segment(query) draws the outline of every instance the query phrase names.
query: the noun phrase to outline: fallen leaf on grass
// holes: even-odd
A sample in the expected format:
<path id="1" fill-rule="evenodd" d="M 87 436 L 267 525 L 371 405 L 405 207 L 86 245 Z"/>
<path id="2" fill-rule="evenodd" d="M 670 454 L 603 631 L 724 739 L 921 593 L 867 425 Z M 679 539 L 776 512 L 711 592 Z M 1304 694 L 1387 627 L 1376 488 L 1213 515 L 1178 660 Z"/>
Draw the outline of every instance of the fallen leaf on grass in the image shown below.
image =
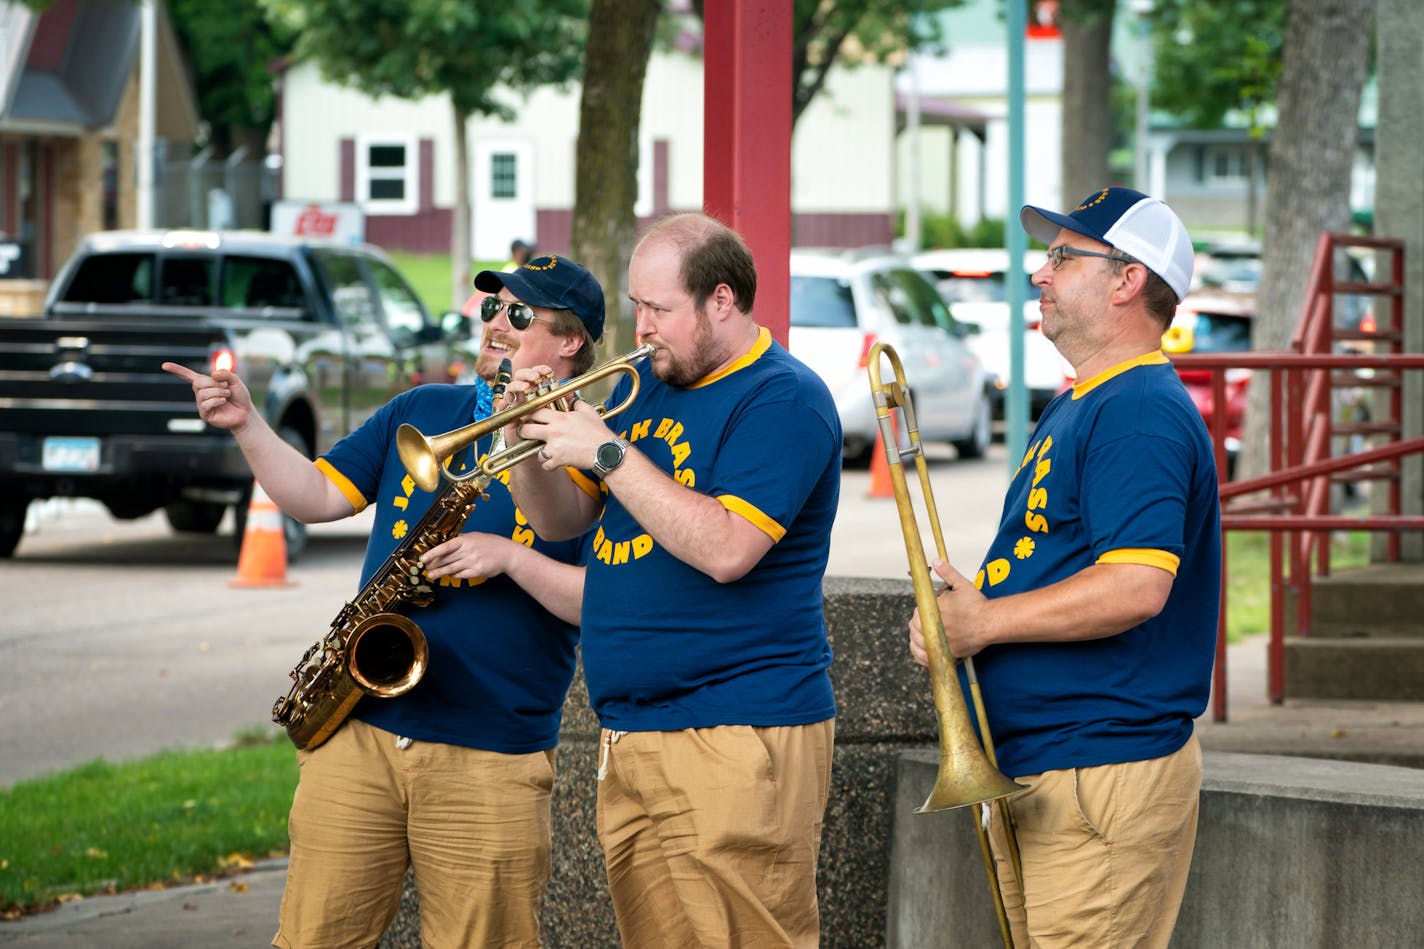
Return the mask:
<path id="1" fill-rule="evenodd" d="M 229 889 L 233 892 L 240 893 L 244 893 L 248 891 L 248 886 L 245 882 L 237 881 L 236 880 L 229 883 Z"/>

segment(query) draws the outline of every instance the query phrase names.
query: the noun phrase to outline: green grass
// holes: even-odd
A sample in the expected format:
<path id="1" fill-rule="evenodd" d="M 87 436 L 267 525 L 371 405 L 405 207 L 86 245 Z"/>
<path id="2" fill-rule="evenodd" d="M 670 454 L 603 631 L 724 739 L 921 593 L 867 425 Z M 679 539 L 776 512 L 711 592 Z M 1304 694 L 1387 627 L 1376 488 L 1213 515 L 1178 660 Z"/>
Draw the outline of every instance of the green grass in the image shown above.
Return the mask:
<path id="1" fill-rule="evenodd" d="M 250 860 L 287 851 L 287 817 L 298 775 L 294 750 L 284 737 L 219 751 L 171 752 L 120 765 L 94 761 L 67 772 L 17 784 L 0 792 L 0 915 L 8 918 L 76 896 L 185 882 L 251 864 Z"/>
<path id="2" fill-rule="evenodd" d="M 451 261 L 449 255 L 422 255 L 392 251 L 387 252 L 398 269 L 411 285 L 433 316 L 437 317 L 451 308 Z M 474 261 L 471 265 L 471 276 L 484 269 L 498 269 L 503 266 L 503 261 Z"/>
<path id="3" fill-rule="evenodd" d="M 1229 531 L 1227 535 L 1226 555 L 1227 575 L 1227 595 L 1226 604 L 1228 641 L 1234 643 L 1249 635 L 1268 632 L 1270 627 L 1270 572 L 1268 532 Z M 1369 532 L 1350 532 L 1334 536 L 1331 549 L 1331 570 L 1367 563 L 1369 559 Z"/>

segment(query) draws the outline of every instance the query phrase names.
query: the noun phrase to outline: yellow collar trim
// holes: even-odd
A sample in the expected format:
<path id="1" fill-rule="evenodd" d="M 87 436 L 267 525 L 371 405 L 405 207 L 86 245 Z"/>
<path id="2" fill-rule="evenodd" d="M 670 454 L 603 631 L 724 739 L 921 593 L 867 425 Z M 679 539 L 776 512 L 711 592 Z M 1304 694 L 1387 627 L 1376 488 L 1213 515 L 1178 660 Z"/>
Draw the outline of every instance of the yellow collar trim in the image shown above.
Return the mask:
<path id="1" fill-rule="evenodd" d="M 1072 398 L 1076 400 L 1110 379 L 1139 366 L 1164 364 L 1170 361 L 1162 351 L 1158 350 L 1141 355 L 1112 367 L 1084 381 L 1075 384 L 1072 388 Z"/>
<path id="2" fill-rule="evenodd" d="M 755 343 L 747 353 L 736 359 L 717 371 L 699 380 L 687 388 L 696 389 L 709 385 L 753 363 L 769 349 L 772 339 L 769 329 L 762 327 L 758 327 L 759 331 Z"/>

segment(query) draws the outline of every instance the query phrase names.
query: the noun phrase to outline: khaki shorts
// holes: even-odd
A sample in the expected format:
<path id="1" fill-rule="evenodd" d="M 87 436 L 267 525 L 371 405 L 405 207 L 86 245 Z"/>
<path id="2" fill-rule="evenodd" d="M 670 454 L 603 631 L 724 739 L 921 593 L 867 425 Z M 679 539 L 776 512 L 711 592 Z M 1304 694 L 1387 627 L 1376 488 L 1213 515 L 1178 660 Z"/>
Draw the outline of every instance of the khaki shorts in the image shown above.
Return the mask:
<path id="1" fill-rule="evenodd" d="M 817 945 L 819 934 L 816 874 L 823 817 L 828 797 L 834 730 L 834 719 L 810 725 L 785 727 L 725 726 L 669 732 L 603 733 L 601 778 L 597 801 L 597 824 L 622 943 L 625 947 L 808 947 Z"/>
<path id="2" fill-rule="evenodd" d="M 419 896 L 423 942 L 430 947 L 498 946 L 538 947 L 538 912 L 550 870 L 550 796 L 554 776 L 552 751 L 510 755 L 443 744 L 414 742 L 400 749 L 396 736 L 355 719 L 347 721 L 327 742 L 312 752 L 298 752 L 300 777 L 289 819 L 291 853 L 278 930 L 272 944 L 283 948 L 374 946 L 397 912 L 407 865 L 413 867 Z"/>
<path id="3" fill-rule="evenodd" d="M 1043 773 L 1015 779 L 1030 789 L 1008 799 L 1020 849 L 1027 896 L 1027 911 L 1005 852 L 1006 843 L 997 811 L 993 809 L 990 832 L 1001 888 L 1017 946 L 1167 947 L 1186 887 L 1195 840 L 1202 769 L 1201 749 L 1194 735 L 1178 752 L 1157 759 Z"/>

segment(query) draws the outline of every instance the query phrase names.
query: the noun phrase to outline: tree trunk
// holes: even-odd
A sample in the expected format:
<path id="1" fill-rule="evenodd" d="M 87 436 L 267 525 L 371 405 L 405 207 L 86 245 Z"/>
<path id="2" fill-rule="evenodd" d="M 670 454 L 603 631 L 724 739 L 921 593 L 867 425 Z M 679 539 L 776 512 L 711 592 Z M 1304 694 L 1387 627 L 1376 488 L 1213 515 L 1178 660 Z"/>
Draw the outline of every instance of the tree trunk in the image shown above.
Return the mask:
<path id="1" fill-rule="evenodd" d="M 642 91 L 660 7 L 660 0 L 592 0 L 580 109 L 574 213 L 570 247 L 574 258 L 588 268 L 604 289 L 606 305 L 603 353 L 612 356 L 633 348 L 632 312 L 627 302 L 627 267 L 635 236 L 634 204 L 636 199 Z"/>
<path id="2" fill-rule="evenodd" d="M 453 107 L 455 166 L 455 194 L 451 228 L 451 308 L 458 310 L 473 291 L 471 283 L 471 212 L 468 143 L 467 129 L 469 116 L 457 107 Z"/>
<path id="3" fill-rule="evenodd" d="M 1278 118 L 1269 148 L 1262 273 L 1256 298 L 1257 314 L 1251 336 L 1254 350 L 1285 351 L 1300 319 L 1317 242 L 1323 231 L 1348 231 L 1351 222 L 1349 201 L 1352 166 L 1358 143 L 1358 114 L 1369 49 L 1374 0 L 1290 0 L 1282 53 L 1282 69 L 1277 90 Z M 1239 474 L 1246 478 L 1267 470 L 1269 388 L 1263 379 L 1250 387 Z"/>
<path id="4" fill-rule="evenodd" d="M 1110 47 L 1115 0 L 1109 0 L 1088 10 L 1081 2 L 1076 10 L 1065 11 L 1060 23 L 1063 40 L 1063 81 L 1061 149 L 1062 207 L 1071 209 L 1082 197 L 1109 185 L 1109 153 L 1111 140 L 1110 77 Z"/>

